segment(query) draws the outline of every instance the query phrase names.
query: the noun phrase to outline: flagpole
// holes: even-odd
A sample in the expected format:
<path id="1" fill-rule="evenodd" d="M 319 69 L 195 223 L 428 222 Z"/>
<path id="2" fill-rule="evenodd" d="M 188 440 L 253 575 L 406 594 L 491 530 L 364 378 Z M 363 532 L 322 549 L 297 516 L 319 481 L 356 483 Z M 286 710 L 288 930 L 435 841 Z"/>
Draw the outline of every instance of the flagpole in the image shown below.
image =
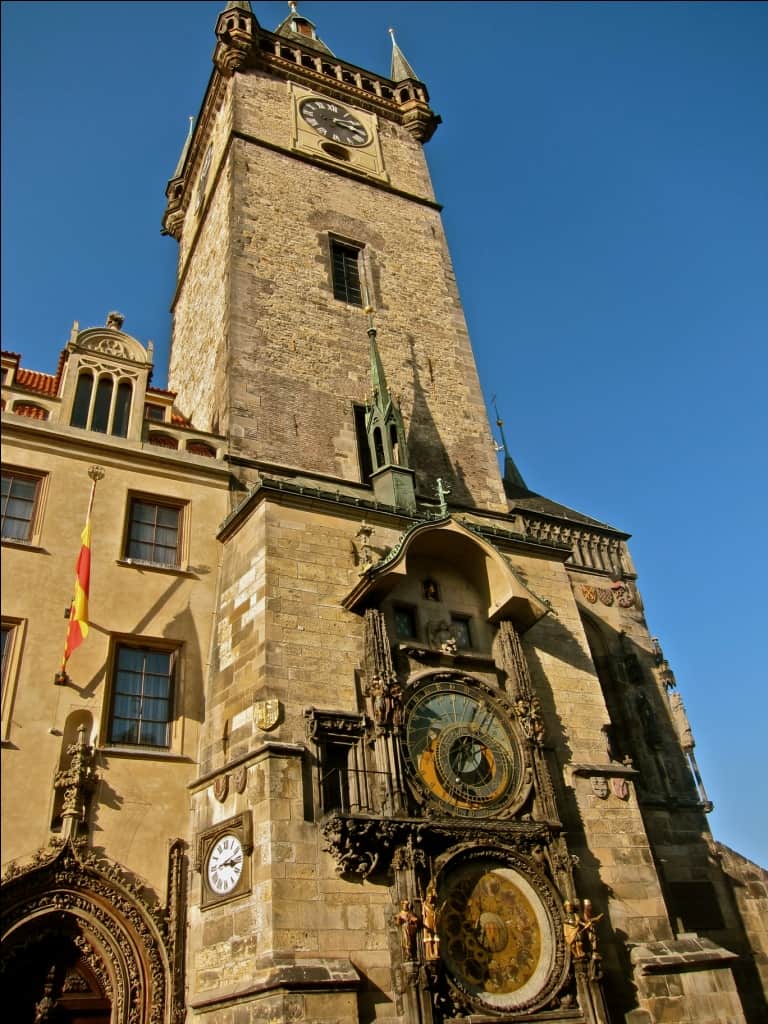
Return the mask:
<path id="1" fill-rule="evenodd" d="M 90 490 L 85 523 L 81 536 L 81 543 L 76 564 L 75 591 L 69 610 L 67 630 L 61 666 L 54 679 L 55 685 L 65 685 L 70 681 L 66 669 L 70 656 L 86 637 L 88 630 L 88 601 L 90 585 L 91 535 L 91 517 L 97 482 L 103 478 L 104 470 L 101 466 L 93 465 L 88 468 L 88 475 L 92 482 Z"/>

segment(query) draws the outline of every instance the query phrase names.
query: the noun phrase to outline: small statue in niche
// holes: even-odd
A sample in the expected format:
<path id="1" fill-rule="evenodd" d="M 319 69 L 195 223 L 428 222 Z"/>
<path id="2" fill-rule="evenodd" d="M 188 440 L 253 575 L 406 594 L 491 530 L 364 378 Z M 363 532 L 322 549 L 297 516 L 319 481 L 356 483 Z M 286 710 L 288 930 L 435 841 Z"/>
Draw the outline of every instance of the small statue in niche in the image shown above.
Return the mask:
<path id="1" fill-rule="evenodd" d="M 596 926 L 604 915 L 594 915 L 591 900 L 585 899 L 582 903 L 577 899 L 564 901 L 564 934 L 573 959 L 579 961 L 589 958 L 589 977 L 597 981 L 602 976 Z"/>
<path id="2" fill-rule="evenodd" d="M 437 899 L 437 893 L 434 879 L 430 879 L 422 906 L 424 954 L 427 960 L 435 960 L 439 958 L 439 937 L 437 933 L 437 918 L 438 914 Z"/>
<path id="3" fill-rule="evenodd" d="M 426 600 L 438 602 L 440 599 L 438 584 L 434 579 L 429 578 L 422 581 L 422 590 L 423 598 Z"/>
<path id="4" fill-rule="evenodd" d="M 405 963 L 416 959 L 416 941 L 419 923 L 417 916 L 413 912 L 411 902 L 406 899 L 400 901 L 400 909 L 395 916 L 394 921 L 400 932 L 402 956 Z"/>
<path id="5" fill-rule="evenodd" d="M 443 653 L 447 653 L 451 654 L 456 653 L 458 646 L 457 641 L 450 622 L 444 619 L 435 619 L 427 622 L 426 627 L 426 633 L 429 646 L 440 649 Z"/>

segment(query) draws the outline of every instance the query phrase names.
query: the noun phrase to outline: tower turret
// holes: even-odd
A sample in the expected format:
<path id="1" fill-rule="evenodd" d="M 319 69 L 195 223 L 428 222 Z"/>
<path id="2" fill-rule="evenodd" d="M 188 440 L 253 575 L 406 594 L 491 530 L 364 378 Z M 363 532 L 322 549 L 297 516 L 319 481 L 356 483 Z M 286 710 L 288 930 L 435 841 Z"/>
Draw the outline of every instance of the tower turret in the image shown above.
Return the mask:
<path id="1" fill-rule="evenodd" d="M 416 508 L 413 470 L 409 468 L 405 429 L 399 404 L 390 394 L 377 343 L 377 332 L 373 318 L 373 311 L 368 307 L 369 326 L 367 331 L 370 342 L 370 367 L 372 391 L 371 401 L 366 410 L 366 433 L 373 467 L 372 482 L 377 499 L 410 511 Z"/>

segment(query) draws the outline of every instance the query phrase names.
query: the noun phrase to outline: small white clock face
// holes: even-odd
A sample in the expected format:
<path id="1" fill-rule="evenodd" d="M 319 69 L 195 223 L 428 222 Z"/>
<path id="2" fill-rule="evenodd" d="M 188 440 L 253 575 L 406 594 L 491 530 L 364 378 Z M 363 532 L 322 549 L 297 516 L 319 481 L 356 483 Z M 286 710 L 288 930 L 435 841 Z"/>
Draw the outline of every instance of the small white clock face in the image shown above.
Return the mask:
<path id="1" fill-rule="evenodd" d="M 240 839 L 232 834 L 225 834 L 219 838 L 211 850 L 207 864 L 207 880 L 212 891 L 218 895 L 226 895 L 232 892 L 240 880 L 244 866 L 244 852 Z"/>

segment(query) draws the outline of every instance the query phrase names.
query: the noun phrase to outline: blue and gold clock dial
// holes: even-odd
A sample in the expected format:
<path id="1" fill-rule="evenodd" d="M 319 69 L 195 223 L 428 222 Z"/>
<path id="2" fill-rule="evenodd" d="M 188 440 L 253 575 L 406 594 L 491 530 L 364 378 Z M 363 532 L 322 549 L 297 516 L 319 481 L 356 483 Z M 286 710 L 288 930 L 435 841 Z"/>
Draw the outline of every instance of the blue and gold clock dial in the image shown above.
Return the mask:
<path id="1" fill-rule="evenodd" d="M 405 733 L 404 740 L 404 756 L 412 775 L 430 798 L 434 798 L 455 814 L 470 816 L 486 815 L 506 806 L 518 790 L 522 777 L 522 760 L 519 746 L 502 710 L 481 690 L 460 681 L 441 678 L 422 686 L 407 699 L 404 708 Z"/>

